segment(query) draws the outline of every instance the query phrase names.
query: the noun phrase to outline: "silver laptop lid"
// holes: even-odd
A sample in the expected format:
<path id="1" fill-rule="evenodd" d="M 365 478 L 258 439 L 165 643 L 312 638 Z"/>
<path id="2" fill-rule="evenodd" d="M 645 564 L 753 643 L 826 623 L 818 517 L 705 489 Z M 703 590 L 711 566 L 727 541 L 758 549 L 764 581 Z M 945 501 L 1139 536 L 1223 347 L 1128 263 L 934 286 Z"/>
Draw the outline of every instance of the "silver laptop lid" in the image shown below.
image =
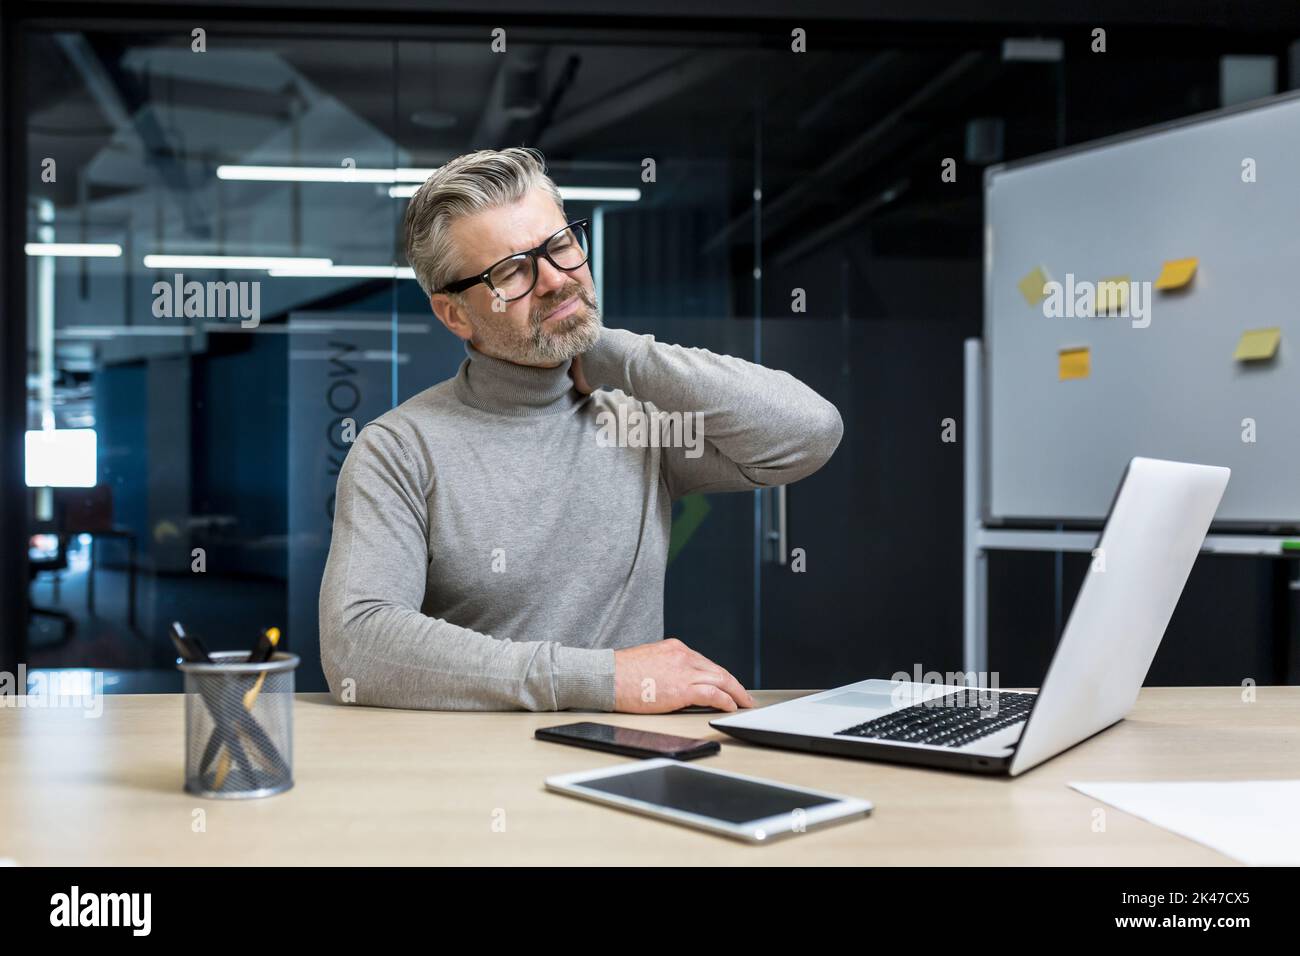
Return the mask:
<path id="1" fill-rule="evenodd" d="M 1228 468 L 1136 457 L 1129 464 L 1083 584 L 1010 765 L 1010 775 L 1019 774 L 1123 718 L 1133 706 L 1231 475 Z"/>

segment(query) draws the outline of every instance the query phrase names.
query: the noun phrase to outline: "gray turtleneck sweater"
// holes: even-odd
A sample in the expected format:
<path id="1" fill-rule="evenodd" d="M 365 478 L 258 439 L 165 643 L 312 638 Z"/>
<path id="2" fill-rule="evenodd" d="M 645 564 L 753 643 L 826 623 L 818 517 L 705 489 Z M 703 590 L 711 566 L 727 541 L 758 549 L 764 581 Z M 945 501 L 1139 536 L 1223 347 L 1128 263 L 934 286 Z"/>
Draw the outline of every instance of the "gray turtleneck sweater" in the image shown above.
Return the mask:
<path id="1" fill-rule="evenodd" d="M 788 374 L 708 351 L 659 343 L 651 336 L 607 328 L 581 362 L 593 394 L 581 395 L 568 375 L 569 363 L 550 369 L 514 365 L 471 349 L 455 377 L 428 389 L 367 425 L 357 437 L 338 478 L 332 541 L 319 599 L 321 662 L 332 692 L 340 700 L 379 706 L 453 710 L 614 710 L 614 650 L 663 639 L 663 592 L 673 500 L 688 494 L 747 490 L 792 482 L 813 473 L 830 458 L 842 435 L 837 408 Z"/>

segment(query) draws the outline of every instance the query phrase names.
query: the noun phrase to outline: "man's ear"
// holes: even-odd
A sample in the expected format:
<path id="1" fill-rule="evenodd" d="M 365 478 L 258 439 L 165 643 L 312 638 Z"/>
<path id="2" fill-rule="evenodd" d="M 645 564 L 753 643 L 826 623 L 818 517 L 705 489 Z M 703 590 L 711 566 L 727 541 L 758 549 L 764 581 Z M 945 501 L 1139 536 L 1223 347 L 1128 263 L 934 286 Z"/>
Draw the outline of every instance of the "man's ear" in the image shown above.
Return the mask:
<path id="1" fill-rule="evenodd" d="M 443 293 L 435 293 L 428 298 L 433 312 L 446 328 L 459 338 L 467 341 L 472 337 L 473 331 L 465 310 L 451 297 Z"/>

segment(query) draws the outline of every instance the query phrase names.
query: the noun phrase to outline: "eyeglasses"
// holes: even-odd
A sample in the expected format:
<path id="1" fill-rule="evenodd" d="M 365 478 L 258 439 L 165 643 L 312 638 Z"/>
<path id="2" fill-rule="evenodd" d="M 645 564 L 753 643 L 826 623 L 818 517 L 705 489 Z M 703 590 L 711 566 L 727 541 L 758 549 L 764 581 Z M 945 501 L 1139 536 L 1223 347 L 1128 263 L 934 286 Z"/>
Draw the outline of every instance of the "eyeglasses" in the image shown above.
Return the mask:
<path id="1" fill-rule="evenodd" d="M 567 225 L 535 248 L 507 256 L 478 275 L 450 282 L 435 293 L 459 293 L 481 282 L 487 285 L 493 294 L 506 301 L 513 301 L 529 294 L 535 286 L 539 275 L 538 257 L 543 256 L 557 269 L 568 272 L 581 267 L 588 259 L 589 242 L 587 230 L 591 219 L 580 219 Z"/>

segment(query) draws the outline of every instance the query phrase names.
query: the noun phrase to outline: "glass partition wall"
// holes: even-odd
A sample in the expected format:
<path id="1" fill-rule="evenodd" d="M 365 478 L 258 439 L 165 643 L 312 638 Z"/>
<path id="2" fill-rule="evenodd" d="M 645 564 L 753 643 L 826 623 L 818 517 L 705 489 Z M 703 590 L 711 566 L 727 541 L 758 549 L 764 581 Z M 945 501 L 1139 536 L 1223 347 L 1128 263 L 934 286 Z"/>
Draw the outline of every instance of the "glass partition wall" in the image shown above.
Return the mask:
<path id="1" fill-rule="evenodd" d="M 942 436 L 961 421 L 961 343 L 982 327 L 983 170 L 992 164 L 1218 106 L 1232 86 L 1227 53 L 1269 54 L 1271 38 L 1148 34 L 1136 55 L 1096 59 L 1078 36 L 1006 44 L 1002 32 L 820 30 L 801 48 L 785 29 L 745 23 L 710 32 L 572 23 L 560 27 L 414 24 L 408 27 L 220 24 L 197 34 L 192 23 L 28 24 L 18 37 L 15 161 L 25 167 L 26 417 L 27 600 L 18 658 L 30 668 L 104 669 L 110 691 L 176 687 L 166 626 L 179 618 L 216 648 L 246 648 L 259 627 L 277 624 L 304 659 L 300 687 L 320 690 L 315 604 L 330 534 L 334 483 L 352 429 L 456 372 L 464 347 L 433 318 L 403 256 L 399 231 L 406 198 L 429 170 L 470 149 L 524 144 L 542 148 L 572 216 L 592 219 L 592 267 L 606 323 L 787 369 L 836 404 L 846 425 L 842 445 L 825 469 L 785 490 L 691 497 L 674 504 L 665 628 L 756 687 L 819 688 L 869 675 L 961 666 L 961 443 Z M 1067 555 L 1005 555 L 990 564 L 991 648 L 1008 686 L 1037 680 L 1083 572 Z M 1213 606 L 1179 617 L 1153 672 L 1177 683 L 1214 683 L 1195 648 L 1215 644 Z M 1275 626 L 1260 568 L 1244 563 L 1210 570 L 1261 634 Z"/>
<path id="2" fill-rule="evenodd" d="M 304 660 L 300 687 L 324 689 L 317 656 L 316 601 L 330 534 L 334 481 L 352 435 L 368 420 L 456 372 L 464 346 L 434 319 L 405 260 L 399 232 L 406 199 L 431 168 L 473 148 L 525 144 L 542 148 L 572 216 L 593 220 L 592 266 L 607 324 L 757 359 L 751 236 L 726 232 L 735 209 L 754 200 L 756 160 L 755 58 L 729 48 L 746 38 L 703 38 L 703 44 L 595 42 L 513 32 L 503 53 L 484 29 L 439 31 L 437 38 L 302 37 L 239 32 L 203 39 L 181 32 L 29 30 L 25 38 L 25 99 L 27 198 L 29 600 L 27 666 L 106 669 L 111 690 L 173 686 L 169 622 L 180 619 L 214 648 L 245 648 L 260 628 L 275 623 Z M 746 678 L 756 670 L 756 509 L 752 495 L 686 499 L 676 505 L 667 598 L 669 629 Z"/>
<path id="3" fill-rule="evenodd" d="M 983 171 L 992 164 L 1214 108 L 1243 95 L 1241 76 L 1287 79 L 1284 43 L 1259 31 L 1135 31 L 1103 59 L 1080 33 L 1043 26 L 885 29 L 870 25 L 811 25 L 802 47 L 787 25 L 754 21 L 697 29 L 556 16 L 545 26 L 470 22 L 359 25 L 214 21 L 204 34 L 185 21 L 27 21 L 13 39 L 10 157 L 25 173 L 11 259 L 23 268 L 24 301 L 4 318 L 25 328 L 26 405 L 23 502 L 26 600 L 1 635 L 28 667 L 105 670 L 110 691 L 176 687 L 167 624 L 180 619 L 216 648 L 246 648 L 258 628 L 276 623 L 304 659 L 301 687 L 323 689 L 316 653 L 316 600 L 330 533 L 334 481 L 352 429 L 455 372 L 464 347 L 432 317 L 403 257 L 399 232 L 406 197 L 426 171 L 471 148 L 526 144 L 543 149 L 571 213 L 593 221 L 592 265 L 606 323 L 787 369 L 837 404 L 846 427 L 840 450 L 818 474 L 778 492 L 695 496 L 674 504 L 665 628 L 757 687 L 822 687 L 868 675 L 961 666 L 961 441 L 944 441 L 945 421 L 960 430 L 962 341 L 982 330 Z M 1228 670 L 1284 681 L 1295 671 L 1284 633 L 1293 603 L 1263 564 L 1199 562 L 1214 587 L 1190 587 L 1151 675 L 1154 682 L 1211 683 Z M 1006 685 L 1035 682 L 1059 634 L 1085 567 L 1071 555 L 1007 554 L 990 558 L 990 651 Z M 1276 638 L 1221 644 L 1226 627 Z"/>

